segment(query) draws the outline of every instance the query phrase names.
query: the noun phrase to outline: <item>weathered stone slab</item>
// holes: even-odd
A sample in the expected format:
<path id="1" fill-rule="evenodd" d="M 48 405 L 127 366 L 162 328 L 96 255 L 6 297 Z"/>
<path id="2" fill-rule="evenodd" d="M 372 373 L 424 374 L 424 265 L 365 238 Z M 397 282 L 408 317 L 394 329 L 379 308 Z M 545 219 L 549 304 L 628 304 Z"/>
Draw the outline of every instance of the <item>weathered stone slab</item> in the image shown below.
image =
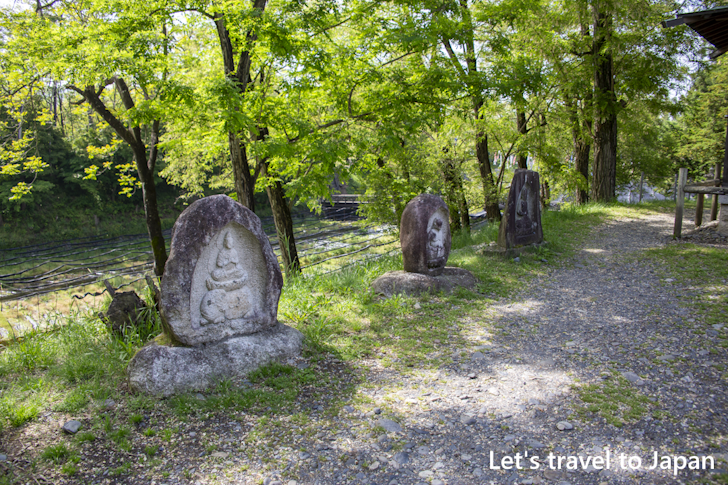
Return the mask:
<path id="1" fill-rule="evenodd" d="M 402 214 L 400 228 L 400 240 L 402 251 L 405 271 L 432 276 L 436 276 L 442 273 L 447 261 L 451 247 L 451 238 L 448 206 L 439 196 L 430 194 L 422 194 L 409 201 Z"/>
<path id="2" fill-rule="evenodd" d="M 208 344 L 201 347 L 178 347 L 159 345 L 154 341 L 142 348 L 131 361 L 127 369 L 130 390 L 154 395 L 167 396 L 184 392 L 202 391 L 212 386 L 221 379 L 242 376 L 271 361 L 282 361 L 299 355 L 303 337 L 301 333 L 290 327 L 279 323 L 255 334 L 230 338 L 224 341 Z"/>
<path id="3" fill-rule="evenodd" d="M 258 332 L 277 324 L 277 307 L 283 282 L 279 264 L 259 219 L 252 211 L 225 195 L 215 195 L 195 201 L 181 214 L 173 228 L 170 254 L 161 284 L 161 310 L 165 331 L 174 341 L 191 346 L 220 341 L 226 338 Z"/>
<path id="4" fill-rule="evenodd" d="M 541 243 L 543 239 L 539 194 L 540 187 L 539 174 L 533 171 L 520 169 L 515 172 L 511 185 L 504 215 L 499 228 L 498 245 L 507 249 L 522 246 Z"/>
<path id="5" fill-rule="evenodd" d="M 429 292 L 433 293 L 438 291 L 451 292 L 461 286 L 472 290 L 478 282 L 475 276 L 465 269 L 453 267 L 445 267 L 439 276 L 431 276 L 403 271 L 392 271 L 384 274 L 372 282 L 371 287 L 375 293 L 390 297 L 396 294 L 418 295 Z"/>

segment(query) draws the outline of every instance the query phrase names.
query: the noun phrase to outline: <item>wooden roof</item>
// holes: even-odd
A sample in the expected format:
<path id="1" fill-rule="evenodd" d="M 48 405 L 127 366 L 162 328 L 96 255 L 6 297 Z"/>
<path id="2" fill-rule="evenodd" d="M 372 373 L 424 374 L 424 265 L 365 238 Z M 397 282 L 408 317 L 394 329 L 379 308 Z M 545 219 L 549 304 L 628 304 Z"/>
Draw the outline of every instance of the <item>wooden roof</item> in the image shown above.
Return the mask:
<path id="1" fill-rule="evenodd" d="M 728 52 L 728 7 L 721 7 L 712 9 L 682 14 L 678 14 L 675 19 L 664 21 L 662 23 L 663 27 L 674 27 L 680 25 L 686 24 L 696 32 L 717 48 L 710 55 L 711 58 L 716 58 L 726 52 Z"/>

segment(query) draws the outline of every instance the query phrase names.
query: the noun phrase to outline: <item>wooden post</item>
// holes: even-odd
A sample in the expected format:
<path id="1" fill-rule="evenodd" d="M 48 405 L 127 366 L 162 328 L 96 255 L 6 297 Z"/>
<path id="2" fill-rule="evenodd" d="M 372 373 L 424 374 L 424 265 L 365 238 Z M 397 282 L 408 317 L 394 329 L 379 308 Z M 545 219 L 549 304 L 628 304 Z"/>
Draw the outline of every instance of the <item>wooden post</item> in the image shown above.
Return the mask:
<path id="1" fill-rule="evenodd" d="M 695 218 L 695 228 L 702 226 L 702 222 L 704 206 L 704 194 L 701 193 L 697 195 L 696 213 Z"/>
<path id="2" fill-rule="evenodd" d="M 645 172 L 641 172 L 641 176 L 639 186 L 639 200 L 640 204 L 642 202 L 643 194 L 644 173 Z"/>
<path id="3" fill-rule="evenodd" d="M 676 197 L 676 207 L 673 238 L 681 238 L 681 233 L 684 204 L 684 188 L 686 183 L 688 168 L 680 168 L 676 180 L 677 184 Z"/>
<path id="4" fill-rule="evenodd" d="M 714 221 L 717 220 L 719 206 L 718 195 L 713 195 L 712 198 L 710 218 L 710 221 Z M 720 186 L 721 172 L 721 164 L 717 163 L 715 166 L 715 170 L 714 179 L 719 180 L 716 182 L 716 186 Z"/>

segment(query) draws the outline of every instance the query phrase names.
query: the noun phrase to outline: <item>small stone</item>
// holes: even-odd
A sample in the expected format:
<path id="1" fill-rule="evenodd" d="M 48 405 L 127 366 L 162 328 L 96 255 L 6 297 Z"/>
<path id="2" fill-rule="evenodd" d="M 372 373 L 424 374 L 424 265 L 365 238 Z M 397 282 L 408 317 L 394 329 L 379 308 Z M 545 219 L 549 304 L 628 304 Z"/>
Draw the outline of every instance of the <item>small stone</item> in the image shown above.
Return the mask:
<path id="1" fill-rule="evenodd" d="M 549 469 L 544 471 L 544 477 L 550 480 L 555 480 L 559 478 L 561 478 L 562 474 L 561 472 L 556 470 Z"/>
<path id="2" fill-rule="evenodd" d="M 381 408 L 377 407 L 378 408 L 374 408 L 373 412 L 377 415 L 381 414 L 382 412 Z"/>
<path id="3" fill-rule="evenodd" d="M 421 309 L 421 306 L 419 302 L 416 302 L 414 305 L 414 309 L 418 310 Z"/>
<path id="4" fill-rule="evenodd" d="M 472 458 L 472 456 L 468 454 L 463 454 L 462 456 L 461 454 L 461 459 L 466 462 L 471 460 Z"/>
<path id="5" fill-rule="evenodd" d="M 196 399 L 201 401 L 205 401 L 206 399 L 206 398 L 203 394 L 199 393 L 196 393 L 195 396 Z"/>
<path id="6" fill-rule="evenodd" d="M 394 455 L 393 459 L 395 463 L 402 465 L 406 464 L 410 461 L 409 457 L 409 453 L 405 452 L 399 452 Z"/>
<path id="7" fill-rule="evenodd" d="M 193 431 L 189 433 L 188 436 L 191 437 L 196 437 L 197 433 Z"/>
<path id="8" fill-rule="evenodd" d="M 470 379 L 476 379 L 477 377 L 478 376 L 474 373 L 470 373 L 466 376 Z"/>
<path id="9" fill-rule="evenodd" d="M 520 262 L 520 257 L 515 257 L 514 256 L 513 261 L 516 263 Z"/>
<path id="10" fill-rule="evenodd" d="M 378 420 L 377 424 L 388 432 L 398 433 L 402 432 L 402 427 L 397 423 L 389 419 L 383 418 Z"/>
<path id="11" fill-rule="evenodd" d="M 430 450 L 429 447 L 425 446 L 421 446 L 417 448 L 417 453 L 421 455 L 425 455 L 429 454 Z"/>
<path id="12" fill-rule="evenodd" d="M 482 469 L 478 468 L 477 468 L 473 470 L 473 475 L 476 477 L 481 477 L 483 476 L 483 472 Z"/>
<path id="13" fill-rule="evenodd" d="M 435 474 L 430 470 L 423 470 L 418 473 L 418 476 L 423 479 L 426 479 L 431 477 Z"/>
<path id="14" fill-rule="evenodd" d="M 106 399 L 103 404 L 104 409 L 109 410 L 113 409 L 116 405 L 115 401 L 109 398 L 110 399 Z"/>
<path id="15" fill-rule="evenodd" d="M 302 460 L 306 460 L 310 458 L 311 456 L 311 454 L 306 452 L 300 452 L 299 455 L 299 459 Z"/>
<path id="16" fill-rule="evenodd" d="M 431 485 L 446 485 L 444 484 L 446 483 L 441 480 L 437 479 L 433 479 L 431 482 Z"/>
<path id="17" fill-rule="evenodd" d="M 0 454 L 0 462 L 8 461 L 7 460 L 7 455 L 3 454 Z"/>
<path id="18" fill-rule="evenodd" d="M 374 471 L 378 469 L 380 465 L 381 464 L 377 461 L 376 461 L 369 465 L 368 469 L 371 471 Z"/>
<path id="19" fill-rule="evenodd" d="M 643 384 L 644 382 L 638 375 L 633 372 L 628 371 L 626 372 L 622 372 L 622 375 L 630 382 L 638 386 Z"/>
<path id="20" fill-rule="evenodd" d="M 534 406 L 541 404 L 539 403 L 541 402 L 537 399 L 532 398 L 528 400 L 528 404 Z"/>
<path id="21" fill-rule="evenodd" d="M 556 424 L 557 429 L 561 430 L 561 431 L 573 429 L 573 425 L 570 423 L 566 421 L 561 421 Z"/>
<path id="22" fill-rule="evenodd" d="M 230 453 L 226 452 L 213 452 L 211 456 L 215 458 L 219 458 L 224 459 L 228 457 Z"/>
<path id="23" fill-rule="evenodd" d="M 465 415 L 461 416 L 461 421 L 464 425 L 469 426 L 474 424 L 477 422 L 475 418 L 471 415 Z"/>
<path id="24" fill-rule="evenodd" d="M 544 444 L 534 439 L 528 439 L 530 440 L 526 440 L 526 445 L 532 448 L 540 449 L 542 448 L 546 448 Z"/>
<path id="25" fill-rule="evenodd" d="M 82 423 L 76 420 L 70 420 L 63 425 L 62 430 L 67 433 L 70 434 L 76 434 L 82 426 Z"/>
<path id="26" fill-rule="evenodd" d="M 481 360 L 485 359 L 485 357 L 483 353 L 479 351 L 472 353 L 471 358 L 473 360 Z"/>
<path id="27" fill-rule="evenodd" d="M 343 410 L 347 412 L 348 413 L 354 413 L 356 409 L 351 406 L 347 405 L 343 407 Z"/>

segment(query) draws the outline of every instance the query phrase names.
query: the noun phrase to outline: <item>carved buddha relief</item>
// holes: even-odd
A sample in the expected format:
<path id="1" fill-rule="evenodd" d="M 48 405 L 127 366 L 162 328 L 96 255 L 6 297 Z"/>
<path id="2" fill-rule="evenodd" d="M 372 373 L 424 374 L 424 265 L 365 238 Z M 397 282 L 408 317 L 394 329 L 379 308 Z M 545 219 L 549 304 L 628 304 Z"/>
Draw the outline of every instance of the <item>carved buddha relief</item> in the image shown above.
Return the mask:
<path id="1" fill-rule="evenodd" d="M 445 265 L 447 258 L 445 246 L 445 240 L 450 226 L 446 224 L 446 220 L 447 215 L 444 215 L 442 210 L 438 210 L 429 219 L 427 227 L 427 244 L 426 251 L 428 268 L 437 268 Z"/>
<path id="2" fill-rule="evenodd" d="M 529 185 L 525 184 L 521 189 L 516 202 L 515 225 L 515 231 L 516 237 L 523 236 L 529 236 L 536 233 L 536 225 L 532 219 L 531 214 L 533 199 Z"/>
<path id="3" fill-rule="evenodd" d="M 259 315 L 261 304 L 264 300 L 264 288 L 268 277 L 258 242 L 252 240 L 254 235 L 238 224 L 229 224 L 216 235 L 204 251 L 195 268 L 192 283 L 193 296 L 190 301 L 192 324 L 201 327 L 210 327 L 225 323 L 239 325 L 247 321 L 255 321 Z M 250 331 L 257 331 L 251 327 Z"/>

